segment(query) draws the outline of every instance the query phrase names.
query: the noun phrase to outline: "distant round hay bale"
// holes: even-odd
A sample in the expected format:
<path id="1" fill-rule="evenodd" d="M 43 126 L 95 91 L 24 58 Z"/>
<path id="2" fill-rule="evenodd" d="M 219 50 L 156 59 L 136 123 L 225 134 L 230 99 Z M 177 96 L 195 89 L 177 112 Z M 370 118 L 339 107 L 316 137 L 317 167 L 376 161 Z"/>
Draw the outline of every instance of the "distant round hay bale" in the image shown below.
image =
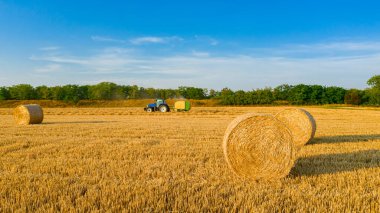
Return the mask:
<path id="1" fill-rule="evenodd" d="M 292 134 L 294 143 L 298 148 L 306 144 L 311 141 L 314 137 L 316 130 L 316 124 L 315 120 L 311 114 L 307 111 L 303 109 L 295 108 L 290 108 L 279 112 L 275 116 L 278 120 L 282 121 L 290 130 Z"/>
<path id="2" fill-rule="evenodd" d="M 265 114 L 250 113 L 241 116 L 232 121 L 228 127 L 224 136 L 223 147 L 225 157 L 229 166 L 237 175 L 254 180 L 272 180 L 279 179 L 288 175 L 294 163 L 295 159 L 294 145 L 292 141 L 292 137 L 290 132 L 284 124 L 271 115 Z"/>
<path id="3" fill-rule="evenodd" d="M 13 113 L 16 124 L 23 125 L 35 124 L 39 124 L 42 123 L 44 117 L 42 108 L 38 105 L 36 104 L 31 104 L 29 105 L 21 105 L 15 108 Z"/>

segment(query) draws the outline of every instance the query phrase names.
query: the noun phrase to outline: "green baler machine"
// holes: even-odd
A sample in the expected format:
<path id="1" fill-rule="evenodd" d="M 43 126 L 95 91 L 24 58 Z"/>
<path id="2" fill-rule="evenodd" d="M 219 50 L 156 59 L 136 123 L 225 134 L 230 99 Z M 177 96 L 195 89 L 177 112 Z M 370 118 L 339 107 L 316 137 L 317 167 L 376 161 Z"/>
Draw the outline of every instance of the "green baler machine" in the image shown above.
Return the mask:
<path id="1" fill-rule="evenodd" d="M 174 105 L 174 110 L 177 111 L 188 111 L 192 108 L 191 107 L 190 101 L 184 100 L 180 101 L 176 101 Z"/>

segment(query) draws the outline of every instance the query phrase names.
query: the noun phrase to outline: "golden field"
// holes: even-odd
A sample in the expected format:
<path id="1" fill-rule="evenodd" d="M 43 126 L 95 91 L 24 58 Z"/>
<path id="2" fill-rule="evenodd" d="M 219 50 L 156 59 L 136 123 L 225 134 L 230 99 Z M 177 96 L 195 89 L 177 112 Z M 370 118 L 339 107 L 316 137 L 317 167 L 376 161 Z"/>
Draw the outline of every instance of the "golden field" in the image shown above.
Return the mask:
<path id="1" fill-rule="evenodd" d="M 187 113 L 146 113 L 140 108 L 46 108 L 44 123 L 40 125 L 15 126 L 12 115 L 12 108 L 0 109 L 0 212 L 25 211 L 37 212 L 56 211 L 64 211 L 161 212 L 165 211 L 182 212 L 216 211 L 271 212 L 340 212 L 344 211 L 365 212 L 380 212 L 380 111 L 375 109 L 357 108 L 338 109 L 318 108 L 305 108 L 315 116 L 317 124 L 317 132 L 314 140 L 297 153 L 298 159 L 289 176 L 278 181 L 270 182 L 250 182 L 239 178 L 232 173 L 225 162 L 221 145 L 225 129 L 236 116 L 249 112 L 277 113 L 284 107 L 196 107 Z"/>

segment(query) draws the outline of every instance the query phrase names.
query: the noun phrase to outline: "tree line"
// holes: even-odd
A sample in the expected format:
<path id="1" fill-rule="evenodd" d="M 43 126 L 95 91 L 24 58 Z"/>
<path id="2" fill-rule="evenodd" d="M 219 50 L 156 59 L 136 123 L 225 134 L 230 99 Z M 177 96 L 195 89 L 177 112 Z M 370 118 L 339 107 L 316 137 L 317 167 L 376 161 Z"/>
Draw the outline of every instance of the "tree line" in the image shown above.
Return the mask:
<path id="1" fill-rule="evenodd" d="M 380 105 L 380 75 L 375 75 L 367 81 L 369 88 L 363 90 L 357 89 L 347 89 L 340 87 L 332 86 L 310 85 L 301 84 L 295 85 L 284 84 L 273 88 L 256 89 L 249 91 L 238 90 L 234 91 L 228 88 L 224 88 L 219 91 L 213 89 L 209 89 L 182 86 L 176 89 L 164 89 L 148 88 L 126 85 L 120 85 L 110 82 L 104 82 L 94 85 L 74 85 L 54 86 L 50 87 L 46 86 L 40 86 L 34 87 L 28 84 L 20 84 L 8 87 L 0 87 L 0 100 L 57 100 L 76 103 L 82 100 L 114 100 L 135 99 L 158 98 L 181 98 L 202 100 L 203 99 L 218 99 L 222 105 L 230 105 L 291 104 L 304 105 L 335 104 L 372 105 Z"/>

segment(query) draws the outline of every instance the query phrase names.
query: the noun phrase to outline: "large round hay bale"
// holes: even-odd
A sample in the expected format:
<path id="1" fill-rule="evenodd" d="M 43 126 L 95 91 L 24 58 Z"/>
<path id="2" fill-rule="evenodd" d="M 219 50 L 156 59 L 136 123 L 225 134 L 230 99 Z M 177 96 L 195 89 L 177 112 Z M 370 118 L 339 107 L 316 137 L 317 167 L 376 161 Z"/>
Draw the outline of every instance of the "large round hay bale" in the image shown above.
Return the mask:
<path id="1" fill-rule="evenodd" d="M 44 117 L 42 108 L 39 105 L 35 104 L 31 104 L 29 105 L 21 105 L 15 108 L 14 111 L 14 118 L 16 123 L 20 125 L 38 124 L 42 123 Z"/>
<path id="2" fill-rule="evenodd" d="M 315 134 L 316 130 L 316 124 L 315 120 L 311 114 L 307 111 L 303 109 L 295 108 L 290 108 L 283 110 L 276 114 L 275 117 L 279 120 L 283 122 L 290 130 L 292 134 L 294 143 L 298 148 L 306 144 L 312 140 Z"/>
<path id="3" fill-rule="evenodd" d="M 232 121 L 228 127 L 225 134 L 223 144 L 224 155 L 229 166 L 237 175 L 254 180 L 274 180 L 287 176 L 293 166 L 295 159 L 294 147 L 291 134 L 287 127 L 281 122 L 271 115 L 265 114 L 250 113 L 239 117 Z"/>

